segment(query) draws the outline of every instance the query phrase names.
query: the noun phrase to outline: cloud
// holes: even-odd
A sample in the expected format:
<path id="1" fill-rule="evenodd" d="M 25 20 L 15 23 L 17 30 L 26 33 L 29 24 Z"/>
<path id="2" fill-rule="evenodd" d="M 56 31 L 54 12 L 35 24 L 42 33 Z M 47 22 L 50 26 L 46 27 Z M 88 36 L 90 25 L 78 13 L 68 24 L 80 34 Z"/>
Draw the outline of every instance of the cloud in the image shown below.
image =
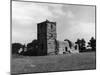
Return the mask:
<path id="1" fill-rule="evenodd" d="M 61 9 L 63 9 L 63 5 L 61 4 L 50 4 L 49 6 L 48 4 L 50 11 L 56 16 L 54 17 L 58 17 L 66 15 L 66 13 Z"/>
<path id="2" fill-rule="evenodd" d="M 75 30 L 76 32 L 89 33 L 95 33 L 95 23 L 90 22 L 86 22 L 76 21 L 70 21 L 71 29 L 69 30 Z"/>
<path id="3" fill-rule="evenodd" d="M 19 42 L 23 40 L 24 41 L 28 39 L 30 38 L 28 37 L 32 37 L 31 40 L 36 39 L 37 37 L 37 23 L 44 21 L 47 19 L 51 20 L 51 21 L 60 16 L 65 14 L 63 10 L 62 9 L 63 6 L 62 5 L 50 4 L 49 5 L 47 4 L 41 3 L 43 4 L 39 3 L 23 2 L 19 2 L 13 1 L 12 4 L 12 30 L 13 34 L 12 35 L 13 41 L 17 41 L 14 39 L 19 39 L 19 41 L 17 40 Z"/>
<path id="4" fill-rule="evenodd" d="M 74 18 L 74 16 L 73 12 L 69 10 L 68 12 L 67 10 L 67 17 L 70 18 Z"/>
<path id="5" fill-rule="evenodd" d="M 13 1 L 12 4 L 12 41 L 15 42 L 27 43 L 32 41 L 33 40 L 37 38 L 37 23 L 39 23 L 46 20 L 47 19 L 49 19 L 51 21 L 56 21 L 57 23 L 57 39 L 60 40 L 64 40 L 66 38 L 74 40 L 79 37 L 79 38 L 83 37 L 87 38 L 91 36 L 94 36 L 95 34 L 95 27 L 94 18 L 95 20 L 94 15 L 94 7 L 93 10 L 90 6 L 87 10 L 87 7 L 83 6 L 67 5 L 66 6 L 61 4 L 53 4 L 41 3 L 25 2 L 21 2 Z M 77 10 L 78 8 L 78 12 Z"/>
<path id="6" fill-rule="evenodd" d="M 33 22 L 37 23 L 46 20 L 44 19 L 48 19 L 48 18 L 52 20 L 52 18 L 57 18 L 58 16 L 65 15 L 65 13 L 62 9 L 63 5 L 53 4 L 47 4 L 49 5 L 42 3 L 44 4 L 38 3 L 32 3 L 28 2 L 30 3 L 26 2 L 14 2 L 13 0 L 12 5 L 12 14 L 13 14 L 12 18 L 17 20 L 18 21 L 22 24 L 28 25 L 26 24 Z"/>
<path id="7" fill-rule="evenodd" d="M 39 5 L 39 4 L 30 3 L 28 4 L 27 2 L 27 4 L 24 2 L 13 2 L 12 4 L 12 8 L 13 18 L 16 18 L 17 20 L 23 20 L 23 22 L 29 21 L 31 20 L 32 22 L 32 20 L 36 22 L 46 19 L 46 17 L 52 17 L 53 15 L 48 9 L 48 7 Z M 24 5 L 24 3 L 25 3 L 25 4 Z M 20 5 L 19 6 L 19 4 L 20 4 Z M 22 21 L 20 21 L 20 22 L 21 22 Z M 29 23 L 30 23 L 31 22 L 29 22 Z"/>
<path id="8" fill-rule="evenodd" d="M 59 37 L 58 38 L 58 39 L 63 38 L 60 40 L 64 40 L 65 38 L 66 36 L 66 38 L 71 40 L 75 42 L 77 39 L 77 38 L 81 38 L 79 39 L 83 38 L 87 41 L 89 41 L 89 40 L 92 36 L 95 37 L 95 23 L 90 22 L 92 23 L 88 22 L 84 22 L 76 21 L 70 21 L 69 24 L 68 28 L 64 27 L 67 28 L 63 30 L 62 35 L 61 33 Z"/>

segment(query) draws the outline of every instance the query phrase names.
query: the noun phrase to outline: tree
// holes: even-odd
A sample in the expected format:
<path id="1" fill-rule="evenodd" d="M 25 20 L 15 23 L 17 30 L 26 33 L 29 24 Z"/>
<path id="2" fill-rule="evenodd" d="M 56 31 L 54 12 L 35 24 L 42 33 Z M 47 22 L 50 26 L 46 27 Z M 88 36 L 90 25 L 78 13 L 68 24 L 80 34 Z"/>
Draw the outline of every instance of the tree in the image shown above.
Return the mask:
<path id="1" fill-rule="evenodd" d="M 96 39 L 93 37 L 92 36 L 88 43 L 88 46 L 92 48 L 91 49 L 92 51 L 96 51 Z"/>
<path id="2" fill-rule="evenodd" d="M 19 49 L 23 46 L 21 43 L 13 43 L 12 46 L 12 54 L 18 54 Z"/>
<path id="3" fill-rule="evenodd" d="M 82 37 L 81 42 L 81 52 L 85 52 L 86 50 L 85 44 L 86 42 Z"/>
<path id="4" fill-rule="evenodd" d="M 84 52 L 86 50 L 85 43 L 86 43 L 84 39 L 82 37 L 81 41 L 80 39 L 76 39 L 78 40 L 74 43 L 78 44 L 79 48 L 79 52 Z"/>
<path id="5" fill-rule="evenodd" d="M 27 51 L 27 48 L 25 44 L 23 46 L 22 44 L 21 51 L 19 51 L 19 54 L 21 55 L 25 54 L 23 53 Z"/>
<path id="6" fill-rule="evenodd" d="M 81 48 L 81 40 L 80 39 L 76 39 L 78 40 L 74 43 L 78 45 L 79 49 L 80 52 Z"/>
<path id="7" fill-rule="evenodd" d="M 37 56 L 38 54 L 37 55 L 38 51 L 38 40 L 33 40 L 32 42 L 27 44 L 27 51 L 23 53 L 23 55 L 32 56 Z"/>

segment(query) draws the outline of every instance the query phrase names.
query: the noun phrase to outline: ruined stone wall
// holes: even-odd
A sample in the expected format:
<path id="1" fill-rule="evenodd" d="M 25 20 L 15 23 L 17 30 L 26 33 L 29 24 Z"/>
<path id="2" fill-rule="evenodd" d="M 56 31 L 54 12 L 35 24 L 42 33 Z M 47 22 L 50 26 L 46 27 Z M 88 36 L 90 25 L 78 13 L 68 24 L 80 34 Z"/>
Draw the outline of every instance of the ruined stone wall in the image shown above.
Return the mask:
<path id="1" fill-rule="evenodd" d="M 72 42 L 72 47 L 70 49 L 69 42 L 67 41 L 59 41 L 59 53 L 57 54 L 70 53 L 79 53 L 78 45 L 77 45 L 73 43 Z M 75 49 L 75 46 L 77 46 L 77 49 Z M 67 50 L 66 51 L 66 49 L 67 49 Z"/>
<path id="2" fill-rule="evenodd" d="M 56 36 L 56 23 L 54 22 L 50 22 L 52 23 L 47 23 L 47 47 L 48 53 L 54 53 L 55 51 L 56 46 L 55 42 L 57 34 Z"/>
<path id="3" fill-rule="evenodd" d="M 66 41 L 59 41 L 59 53 L 57 54 L 64 54 L 62 53 L 69 51 L 70 50 L 69 43 Z M 67 47 L 67 51 L 66 51 L 66 47 Z"/>

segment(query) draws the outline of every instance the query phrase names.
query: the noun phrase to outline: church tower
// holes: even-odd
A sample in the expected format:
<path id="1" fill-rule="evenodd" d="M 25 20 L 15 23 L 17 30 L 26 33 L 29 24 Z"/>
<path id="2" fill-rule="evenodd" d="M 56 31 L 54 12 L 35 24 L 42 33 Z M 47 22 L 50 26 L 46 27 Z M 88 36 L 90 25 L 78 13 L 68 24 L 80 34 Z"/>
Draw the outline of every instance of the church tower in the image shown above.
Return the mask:
<path id="1" fill-rule="evenodd" d="M 55 41 L 57 36 L 56 33 L 56 22 L 51 22 L 47 20 L 43 22 L 37 24 L 37 38 L 39 42 L 39 50 L 38 48 L 39 55 L 46 55 L 51 53 L 55 53 L 55 50 L 56 46 Z"/>

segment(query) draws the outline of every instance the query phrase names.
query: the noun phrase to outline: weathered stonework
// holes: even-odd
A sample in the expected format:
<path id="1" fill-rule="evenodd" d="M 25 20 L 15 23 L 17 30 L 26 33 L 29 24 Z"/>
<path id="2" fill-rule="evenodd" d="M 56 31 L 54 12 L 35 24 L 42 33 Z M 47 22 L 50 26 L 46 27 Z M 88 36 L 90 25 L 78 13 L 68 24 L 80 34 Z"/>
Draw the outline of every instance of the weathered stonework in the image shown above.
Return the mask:
<path id="1" fill-rule="evenodd" d="M 62 54 L 73 53 L 79 53 L 78 45 L 71 42 L 72 46 L 70 48 L 69 43 L 68 41 L 58 41 L 59 46 L 58 47 L 58 51 L 59 49 L 58 54 Z M 75 47 L 76 45 L 76 49 Z"/>
<path id="2" fill-rule="evenodd" d="M 56 43 L 55 45 L 56 36 L 57 38 L 56 31 L 56 22 L 51 22 L 47 20 L 41 23 L 36 24 L 38 25 L 37 28 L 37 35 L 38 33 L 37 37 L 39 42 L 39 49 L 38 49 L 40 53 L 40 54 L 45 55 L 52 53 L 55 53 Z"/>
<path id="3" fill-rule="evenodd" d="M 70 43 L 68 40 L 64 41 L 58 41 L 56 40 L 57 36 L 56 31 L 56 22 L 51 22 L 47 20 L 43 22 L 36 24 L 38 25 L 37 28 L 37 37 L 39 42 L 38 47 L 38 55 L 42 55 L 53 54 L 59 54 L 74 53 L 79 53 L 78 45 L 75 44 L 70 41 Z M 69 46 L 72 45 L 71 47 Z"/>

